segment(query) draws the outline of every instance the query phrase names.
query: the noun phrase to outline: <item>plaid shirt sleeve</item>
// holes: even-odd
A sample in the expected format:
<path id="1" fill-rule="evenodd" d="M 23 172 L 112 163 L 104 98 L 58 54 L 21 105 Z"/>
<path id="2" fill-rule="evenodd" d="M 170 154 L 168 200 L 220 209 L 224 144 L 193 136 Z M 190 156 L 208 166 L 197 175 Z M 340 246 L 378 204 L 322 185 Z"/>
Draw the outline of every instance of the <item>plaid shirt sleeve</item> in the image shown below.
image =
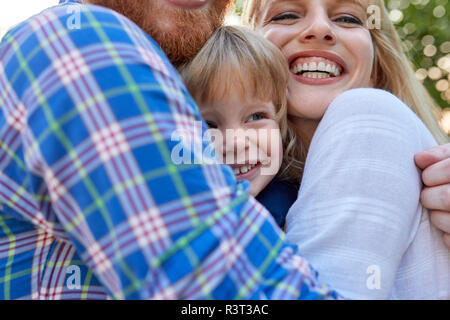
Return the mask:
<path id="1" fill-rule="evenodd" d="M 187 148 L 193 160 L 208 146 L 194 124 L 202 121 L 198 111 L 177 73 L 156 43 L 128 19 L 106 8 L 77 4 L 70 1 L 40 13 L 10 31 L 3 39 L 0 48 L 0 204 L 0 298 L 65 299 L 91 298 L 138 299 L 331 299 L 340 297 L 334 291 L 318 283 L 316 273 L 298 253 L 296 247 L 285 243 L 284 236 L 268 212 L 248 194 L 248 182 L 237 183 L 230 168 L 210 162 L 175 165 L 170 156 L 179 143 L 171 138 L 178 129 L 191 134 L 199 148 Z M 81 271 L 81 280 L 75 278 L 76 267 Z"/>

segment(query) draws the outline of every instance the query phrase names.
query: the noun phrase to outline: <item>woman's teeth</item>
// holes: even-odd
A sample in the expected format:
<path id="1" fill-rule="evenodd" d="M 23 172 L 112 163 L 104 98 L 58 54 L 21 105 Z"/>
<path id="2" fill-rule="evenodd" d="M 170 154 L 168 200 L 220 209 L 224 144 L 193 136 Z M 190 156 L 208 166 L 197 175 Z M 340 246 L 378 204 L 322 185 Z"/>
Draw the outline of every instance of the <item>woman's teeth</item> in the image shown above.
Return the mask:
<path id="1" fill-rule="evenodd" d="M 341 75 L 340 69 L 337 65 L 331 64 L 327 64 L 323 62 L 315 63 L 317 62 L 309 62 L 311 63 L 296 64 L 291 70 L 294 74 L 301 75 L 308 78 L 323 79 L 333 77 L 337 77 Z"/>
<path id="2" fill-rule="evenodd" d="M 320 79 L 331 78 L 331 75 L 326 73 L 318 72 L 306 72 L 302 74 L 303 77 L 316 79 Z"/>
<path id="3" fill-rule="evenodd" d="M 244 174 L 250 171 L 255 167 L 258 165 L 256 164 L 252 165 L 244 165 L 240 167 L 238 167 L 233 169 L 236 176 L 237 175 Z"/>

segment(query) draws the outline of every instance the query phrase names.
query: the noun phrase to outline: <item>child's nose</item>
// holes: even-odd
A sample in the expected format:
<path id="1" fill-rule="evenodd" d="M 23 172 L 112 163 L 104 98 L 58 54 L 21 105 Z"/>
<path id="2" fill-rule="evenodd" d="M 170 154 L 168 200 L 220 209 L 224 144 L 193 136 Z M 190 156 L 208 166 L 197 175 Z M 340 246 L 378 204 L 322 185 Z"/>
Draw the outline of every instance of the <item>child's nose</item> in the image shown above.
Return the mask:
<path id="1" fill-rule="evenodd" d="M 229 152 L 233 151 L 235 152 L 241 149 L 244 150 L 248 148 L 247 137 L 243 135 L 237 135 L 239 136 L 235 136 L 230 139 L 230 137 L 227 138 L 229 139 L 224 139 L 224 149 L 223 147 L 224 152 Z"/>
<path id="2" fill-rule="evenodd" d="M 222 147 L 223 158 L 226 164 L 243 164 L 248 162 L 250 158 L 254 158 L 257 156 L 251 154 L 256 153 L 258 148 L 256 141 L 258 140 L 256 132 L 244 130 L 240 130 L 228 130 L 225 138 L 223 142 L 223 149 Z"/>

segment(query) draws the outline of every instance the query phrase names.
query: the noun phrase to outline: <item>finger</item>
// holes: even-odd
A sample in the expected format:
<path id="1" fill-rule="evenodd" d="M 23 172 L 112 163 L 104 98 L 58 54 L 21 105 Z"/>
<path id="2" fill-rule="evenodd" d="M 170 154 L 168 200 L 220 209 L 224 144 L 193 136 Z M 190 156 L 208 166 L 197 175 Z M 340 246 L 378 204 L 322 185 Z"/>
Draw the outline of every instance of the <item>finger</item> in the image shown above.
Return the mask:
<path id="1" fill-rule="evenodd" d="M 442 160 L 450 158 L 450 144 L 445 144 L 447 145 L 437 146 L 430 149 L 419 153 L 415 155 L 414 159 L 416 164 L 420 169 L 424 169 L 431 165 L 432 165 Z"/>
<path id="2" fill-rule="evenodd" d="M 422 179 L 425 185 L 429 187 L 433 187 L 435 186 L 442 185 L 450 183 L 450 158 L 448 158 L 432 165 L 425 169 L 422 174 Z"/>
<path id="3" fill-rule="evenodd" d="M 445 246 L 450 250 L 450 234 L 446 233 L 448 234 L 445 234 L 443 238 Z"/>
<path id="4" fill-rule="evenodd" d="M 422 190 L 421 197 L 421 202 L 424 207 L 428 209 L 442 211 L 446 212 L 450 212 L 450 184 L 445 184 L 447 185 L 442 185 L 434 187 L 427 187 Z"/>
<path id="5" fill-rule="evenodd" d="M 414 156 L 414 159 L 416 166 L 423 170 L 424 169 L 438 162 L 439 162 L 439 157 L 431 153 L 424 151 L 419 153 Z"/>
<path id="6" fill-rule="evenodd" d="M 430 215 L 430 219 L 433 225 L 444 232 L 450 234 L 450 212 L 445 212 L 439 211 L 435 210 L 437 211 L 432 211 Z"/>

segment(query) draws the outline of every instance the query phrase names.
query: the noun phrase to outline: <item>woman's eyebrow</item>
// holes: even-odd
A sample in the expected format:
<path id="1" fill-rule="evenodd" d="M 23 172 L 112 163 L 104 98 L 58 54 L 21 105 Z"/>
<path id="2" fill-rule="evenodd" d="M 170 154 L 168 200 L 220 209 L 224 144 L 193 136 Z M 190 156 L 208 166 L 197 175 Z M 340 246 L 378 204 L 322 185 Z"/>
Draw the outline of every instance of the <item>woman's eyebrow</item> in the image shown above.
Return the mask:
<path id="1" fill-rule="evenodd" d="M 307 0 L 277 0 L 279 1 L 275 0 L 273 0 L 269 2 L 268 5 L 270 7 L 274 5 L 277 5 L 287 3 L 302 3 L 306 1 Z"/>
<path id="2" fill-rule="evenodd" d="M 302 4 L 303 3 L 311 0 L 273 0 L 268 3 L 267 7 L 274 7 L 272 6 L 288 3 Z M 360 0 L 331 0 L 332 3 L 336 5 L 347 4 L 353 4 L 359 6 L 362 10 L 366 10 Z"/>
<path id="3" fill-rule="evenodd" d="M 359 6 L 360 8 L 364 10 L 364 6 L 362 5 L 361 1 L 357 0 L 333 0 L 337 5 L 342 4 L 346 4 L 346 3 L 350 4 L 354 4 Z"/>

